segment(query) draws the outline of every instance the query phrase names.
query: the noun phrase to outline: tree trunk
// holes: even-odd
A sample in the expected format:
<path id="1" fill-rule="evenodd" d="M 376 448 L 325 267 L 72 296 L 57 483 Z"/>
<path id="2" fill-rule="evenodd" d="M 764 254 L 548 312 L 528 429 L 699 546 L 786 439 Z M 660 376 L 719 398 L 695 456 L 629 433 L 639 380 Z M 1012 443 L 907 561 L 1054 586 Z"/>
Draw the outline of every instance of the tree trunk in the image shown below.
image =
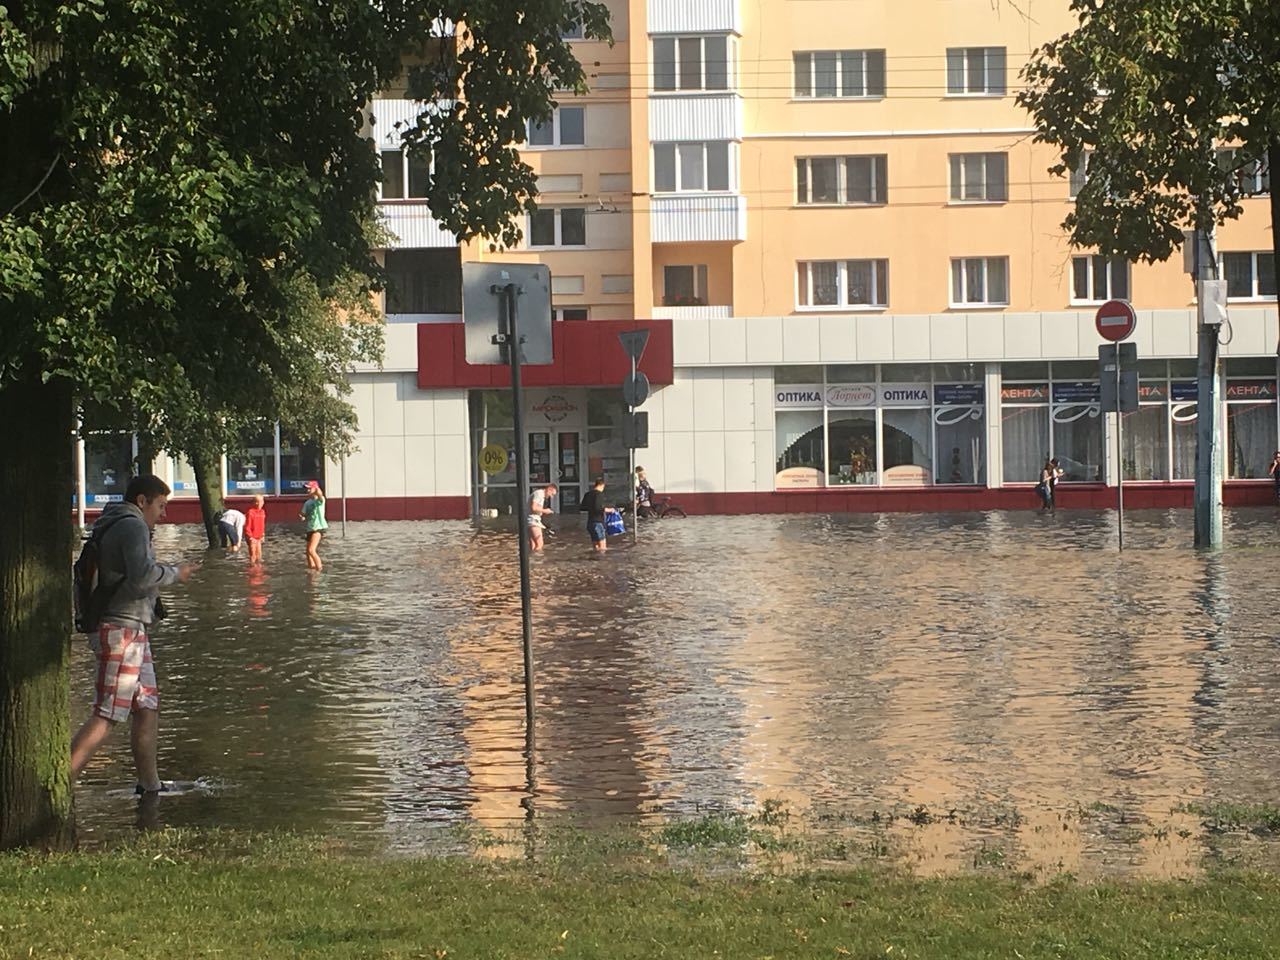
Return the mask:
<path id="1" fill-rule="evenodd" d="M 0 538 L 0 849 L 27 846 L 57 849 L 70 847 L 75 840 L 70 776 L 68 663 L 70 628 L 70 596 L 73 408 L 71 388 L 67 381 L 40 382 L 38 372 L 0 388 L 0 421 L 6 425 L 7 455 L 0 458 L 0 502 L 5 505 L 5 529 Z"/>
<path id="2" fill-rule="evenodd" d="M 223 509 L 223 502 L 217 464 L 218 458 L 209 454 L 191 452 L 191 465 L 196 480 L 203 521 L 209 546 L 214 549 L 220 545 L 215 518 L 215 514 Z"/>

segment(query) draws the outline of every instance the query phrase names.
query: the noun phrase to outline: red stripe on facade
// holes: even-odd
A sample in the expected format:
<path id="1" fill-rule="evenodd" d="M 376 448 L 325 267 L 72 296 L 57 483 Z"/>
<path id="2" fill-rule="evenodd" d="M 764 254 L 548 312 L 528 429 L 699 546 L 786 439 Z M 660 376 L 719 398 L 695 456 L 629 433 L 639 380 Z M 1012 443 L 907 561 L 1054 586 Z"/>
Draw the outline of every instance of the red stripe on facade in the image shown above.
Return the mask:
<path id="1" fill-rule="evenodd" d="M 553 324 L 553 364 L 523 367 L 522 374 L 525 385 L 532 387 L 618 387 L 630 371 L 630 361 L 617 337 L 620 332 L 647 328 L 651 335 L 638 368 L 656 385 L 672 384 L 674 377 L 672 321 L 654 319 L 613 321 L 558 321 Z M 501 365 L 471 365 L 466 362 L 464 326 L 456 323 L 418 325 L 418 385 L 421 389 L 462 388 L 493 389 L 510 386 L 509 369 Z"/>

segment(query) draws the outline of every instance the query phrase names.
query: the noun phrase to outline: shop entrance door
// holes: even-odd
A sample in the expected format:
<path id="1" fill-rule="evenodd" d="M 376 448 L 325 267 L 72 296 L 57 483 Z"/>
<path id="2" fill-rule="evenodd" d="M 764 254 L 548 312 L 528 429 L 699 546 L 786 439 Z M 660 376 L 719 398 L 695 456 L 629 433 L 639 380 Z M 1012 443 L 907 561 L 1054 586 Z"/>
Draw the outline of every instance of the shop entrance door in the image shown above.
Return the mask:
<path id="1" fill-rule="evenodd" d="M 583 439 L 579 430 L 530 431 L 528 437 L 530 492 L 553 482 L 558 486 L 557 506 L 560 513 L 578 513 L 585 480 L 582 461 Z"/>

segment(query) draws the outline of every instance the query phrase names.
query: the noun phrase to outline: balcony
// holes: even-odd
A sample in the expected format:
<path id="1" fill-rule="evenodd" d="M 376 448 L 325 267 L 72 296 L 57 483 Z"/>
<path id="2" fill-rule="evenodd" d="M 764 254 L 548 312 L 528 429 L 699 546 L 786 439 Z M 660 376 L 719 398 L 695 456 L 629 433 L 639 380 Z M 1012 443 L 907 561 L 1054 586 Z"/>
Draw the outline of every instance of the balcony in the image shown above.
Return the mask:
<path id="1" fill-rule="evenodd" d="M 669 319 L 674 321 L 704 319 L 726 319 L 732 317 L 732 305 L 712 305 L 666 305 L 653 307 L 652 316 L 656 319 Z"/>
<path id="2" fill-rule="evenodd" d="M 686 33 L 741 33 L 741 22 L 738 0 L 655 0 L 650 0 L 648 7 L 648 30 L 649 34 Z"/>
<path id="3" fill-rule="evenodd" d="M 649 118 L 650 138 L 651 142 L 671 142 L 741 140 L 744 128 L 742 97 L 734 92 L 707 93 L 651 93 L 649 104 Z"/>
<path id="4" fill-rule="evenodd" d="M 457 248 L 459 242 L 433 216 L 425 203 L 409 201 L 383 202 L 379 203 L 379 211 L 383 222 L 394 238 L 388 242 L 388 249 L 427 248 Z"/>
<path id="5" fill-rule="evenodd" d="M 651 241 L 657 243 L 707 242 L 722 241 L 738 242 L 746 239 L 746 198 L 737 194 L 706 194 L 689 196 L 656 196 L 651 199 Z"/>

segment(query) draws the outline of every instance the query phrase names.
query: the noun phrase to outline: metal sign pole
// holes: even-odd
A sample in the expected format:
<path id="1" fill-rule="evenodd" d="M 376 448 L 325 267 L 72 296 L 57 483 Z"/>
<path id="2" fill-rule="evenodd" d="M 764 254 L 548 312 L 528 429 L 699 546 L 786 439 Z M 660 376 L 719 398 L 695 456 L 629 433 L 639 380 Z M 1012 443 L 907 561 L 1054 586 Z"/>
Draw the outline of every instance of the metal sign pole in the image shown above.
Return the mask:
<path id="1" fill-rule="evenodd" d="M 1124 517 L 1123 482 L 1123 474 L 1124 470 L 1122 448 L 1122 418 L 1123 418 L 1120 387 L 1121 375 L 1121 354 L 1119 342 L 1112 345 L 1115 352 L 1116 416 L 1117 460 L 1118 530 L 1118 550 L 1123 552 L 1123 521 Z"/>
<path id="2" fill-rule="evenodd" d="M 635 420 L 635 404 L 630 404 L 628 408 L 633 433 L 629 449 L 629 480 L 632 503 L 633 535 L 633 544 L 638 544 L 639 519 L 637 481 L 636 475 L 634 426 Z M 635 380 L 637 369 L 637 357 L 631 356 L 631 371 L 632 381 Z"/>
<path id="3" fill-rule="evenodd" d="M 517 307 L 518 286 L 514 283 L 492 286 L 491 292 L 500 296 L 505 307 L 501 332 L 495 340 L 505 347 L 511 372 L 514 438 L 517 480 L 517 511 L 523 639 L 526 729 L 526 762 L 530 794 L 534 787 L 536 767 L 536 749 L 530 577 L 530 561 L 527 529 L 529 486 L 525 447 L 520 347 L 521 339 L 518 332 Z"/>
<path id="4" fill-rule="evenodd" d="M 340 480 L 342 491 L 341 537 L 345 538 L 347 533 L 347 526 L 348 512 L 347 508 L 348 494 L 346 488 L 346 457 L 345 452 L 342 455 L 340 463 Z"/>

